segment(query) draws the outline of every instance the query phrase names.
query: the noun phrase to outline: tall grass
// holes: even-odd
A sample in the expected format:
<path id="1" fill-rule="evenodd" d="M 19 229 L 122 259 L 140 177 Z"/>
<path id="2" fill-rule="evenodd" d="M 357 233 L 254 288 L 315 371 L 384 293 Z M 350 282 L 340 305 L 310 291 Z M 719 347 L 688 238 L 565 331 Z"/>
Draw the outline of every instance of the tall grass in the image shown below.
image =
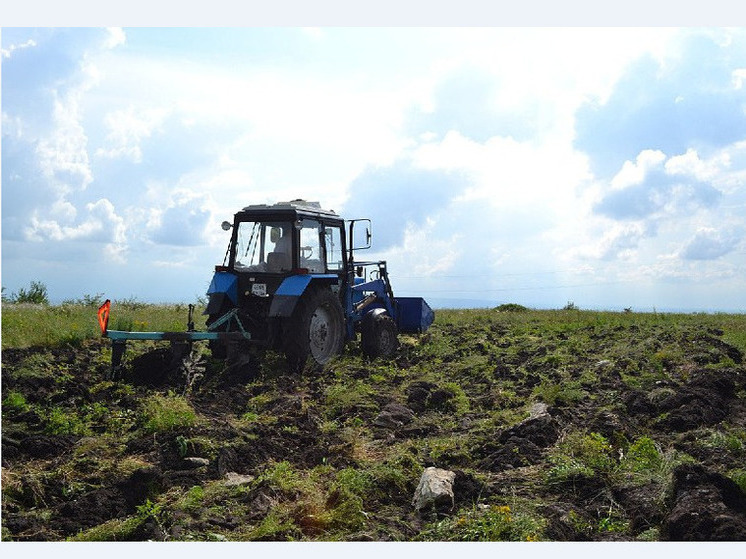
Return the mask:
<path id="1" fill-rule="evenodd" d="M 459 326 L 487 321 L 508 327 L 512 331 L 525 332 L 534 329 L 570 332 L 594 326 L 603 327 L 628 327 L 632 325 L 642 326 L 661 325 L 695 326 L 701 328 L 704 333 L 709 329 L 722 330 L 724 341 L 738 348 L 742 353 L 746 354 L 746 314 L 708 313 L 648 313 L 570 310 L 528 310 L 521 312 L 498 312 L 492 309 L 445 309 L 436 311 L 437 324 Z"/>
<path id="2" fill-rule="evenodd" d="M 563 331 L 570 332 L 594 326 L 606 327 L 660 324 L 701 327 L 703 331 L 712 328 L 722 330 L 724 341 L 733 345 L 746 355 L 746 314 L 687 314 L 641 313 L 565 310 L 527 310 L 523 312 L 500 312 L 490 309 L 436 309 L 436 320 L 439 325 L 467 327 L 471 324 L 490 323 L 503 326 L 514 332 L 541 331 Z M 52 346 L 101 337 L 97 319 L 97 307 L 79 302 L 54 306 L 37 304 L 3 302 L 2 307 L 2 348 L 19 348 L 35 346 Z M 125 301 L 119 304 L 112 303 L 109 329 L 140 331 L 181 331 L 186 329 L 188 304 L 150 304 L 133 301 Z M 203 307 L 196 307 L 194 320 L 198 330 L 204 329 Z"/>
<path id="3" fill-rule="evenodd" d="M 97 338 L 101 336 L 97 318 L 97 307 L 92 305 L 76 304 L 65 304 L 54 306 L 24 303 L 20 304 L 2 303 L 2 348 L 20 348 L 38 346 L 56 346 L 70 343 L 75 344 L 87 339 Z M 139 331 L 186 331 L 187 324 L 188 304 L 163 304 L 127 303 L 118 306 L 116 302 L 112 305 L 108 329 Z M 203 329 L 202 308 L 195 309 L 194 318 L 197 329 Z"/>

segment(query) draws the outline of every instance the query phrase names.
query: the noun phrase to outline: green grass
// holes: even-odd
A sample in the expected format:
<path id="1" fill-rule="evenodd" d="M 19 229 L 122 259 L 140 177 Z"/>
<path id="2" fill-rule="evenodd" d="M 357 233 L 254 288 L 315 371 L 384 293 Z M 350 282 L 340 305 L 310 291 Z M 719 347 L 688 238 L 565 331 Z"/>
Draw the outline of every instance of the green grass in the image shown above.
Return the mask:
<path id="1" fill-rule="evenodd" d="M 533 511 L 531 507 L 519 502 L 518 506 L 498 505 L 474 507 L 462 510 L 454 516 L 428 524 L 417 539 L 423 541 L 538 541 L 542 539 L 546 521 Z"/>
<path id="2" fill-rule="evenodd" d="M 151 394 L 143 404 L 143 428 L 149 433 L 169 432 L 194 426 L 197 422 L 197 414 L 187 400 L 181 396 L 170 394 L 166 395 L 158 394 Z"/>
<path id="3" fill-rule="evenodd" d="M 91 305 L 77 304 L 66 304 L 54 306 L 37 304 L 16 304 L 3 302 L 2 307 L 2 348 L 21 348 L 39 346 L 57 346 L 70 343 L 76 344 L 86 339 L 99 338 L 101 334 L 97 318 L 97 308 Z M 113 302 L 109 323 L 109 329 L 118 329 L 144 331 L 182 331 L 186 329 L 188 306 L 184 304 L 160 305 L 131 302 L 119 305 Z M 202 309 L 198 308 L 194 313 L 195 323 L 199 323 Z"/>

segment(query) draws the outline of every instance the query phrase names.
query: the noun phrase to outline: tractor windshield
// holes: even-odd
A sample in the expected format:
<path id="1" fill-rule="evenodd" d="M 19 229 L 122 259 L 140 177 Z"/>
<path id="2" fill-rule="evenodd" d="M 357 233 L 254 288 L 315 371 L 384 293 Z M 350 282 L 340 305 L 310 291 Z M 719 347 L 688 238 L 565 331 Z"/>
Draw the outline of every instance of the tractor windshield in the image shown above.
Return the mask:
<path id="1" fill-rule="evenodd" d="M 247 221 L 239 223 L 235 246 L 234 267 L 240 271 L 272 272 L 276 273 L 285 272 L 292 270 L 292 228 L 291 223 L 270 221 L 262 222 Z"/>

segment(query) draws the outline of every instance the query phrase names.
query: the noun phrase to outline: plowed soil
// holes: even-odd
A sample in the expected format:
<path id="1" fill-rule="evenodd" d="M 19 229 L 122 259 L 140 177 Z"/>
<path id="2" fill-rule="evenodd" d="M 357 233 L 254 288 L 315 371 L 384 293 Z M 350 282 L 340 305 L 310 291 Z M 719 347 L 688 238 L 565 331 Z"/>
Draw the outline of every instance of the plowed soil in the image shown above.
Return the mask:
<path id="1" fill-rule="evenodd" d="M 709 325 L 623 318 L 609 324 L 585 320 L 545 325 L 483 313 L 436 324 L 427 335 L 405 338 L 394 360 L 371 364 L 358 357 L 355 344 L 325 368 L 292 376 L 278 355 L 234 367 L 198 354 L 186 369 L 172 366 L 167 348 L 142 353 L 132 344 L 119 378 L 111 381 L 105 340 L 88 340 L 75 347 L 9 349 L 2 351 L 2 539 L 17 541 L 59 541 L 73 538 L 147 540 L 283 539 L 408 540 L 443 538 L 436 525 L 447 521 L 460 539 L 480 539 L 479 532 L 458 532 L 484 507 L 501 505 L 530 512 L 540 527 L 537 539 L 561 541 L 663 540 L 746 541 L 746 371 L 741 350 L 723 340 L 723 330 Z M 455 505 L 451 510 L 414 511 L 411 501 L 420 471 L 429 465 L 456 471 Z M 197 420 L 149 427 L 146 403 L 156 396 L 187 403 Z M 631 456 L 640 440 L 652 441 L 654 457 L 634 463 Z M 356 473 L 368 477 L 353 498 L 340 482 Z M 353 523 L 337 514 L 342 502 L 366 513 Z M 319 499 L 298 480 L 323 479 Z M 279 479 L 280 463 L 298 479 Z M 595 440 L 600 445 L 597 456 L 586 448 Z"/>

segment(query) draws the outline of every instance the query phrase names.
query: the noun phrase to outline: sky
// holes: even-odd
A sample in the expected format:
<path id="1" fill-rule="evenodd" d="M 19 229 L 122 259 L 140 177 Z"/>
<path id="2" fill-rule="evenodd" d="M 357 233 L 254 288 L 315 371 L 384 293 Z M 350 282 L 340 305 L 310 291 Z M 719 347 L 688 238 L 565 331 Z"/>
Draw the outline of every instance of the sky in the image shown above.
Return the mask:
<path id="1" fill-rule="evenodd" d="M 304 198 L 349 218 L 373 219 L 373 247 L 363 257 L 386 260 L 396 296 L 422 296 L 435 307 L 471 307 L 516 303 L 535 308 L 561 308 L 570 302 L 582 309 L 746 312 L 746 28 L 636 27 L 283 27 L 225 28 L 3 28 L 1 33 L 2 95 L 2 284 L 6 296 L 41 280 L 55 303 L 88 295 L 157 302 L 194 302 L 205 294 L 215 264 L 222 263 L 229 236 L 219 225 L 246 205 Z"/>

